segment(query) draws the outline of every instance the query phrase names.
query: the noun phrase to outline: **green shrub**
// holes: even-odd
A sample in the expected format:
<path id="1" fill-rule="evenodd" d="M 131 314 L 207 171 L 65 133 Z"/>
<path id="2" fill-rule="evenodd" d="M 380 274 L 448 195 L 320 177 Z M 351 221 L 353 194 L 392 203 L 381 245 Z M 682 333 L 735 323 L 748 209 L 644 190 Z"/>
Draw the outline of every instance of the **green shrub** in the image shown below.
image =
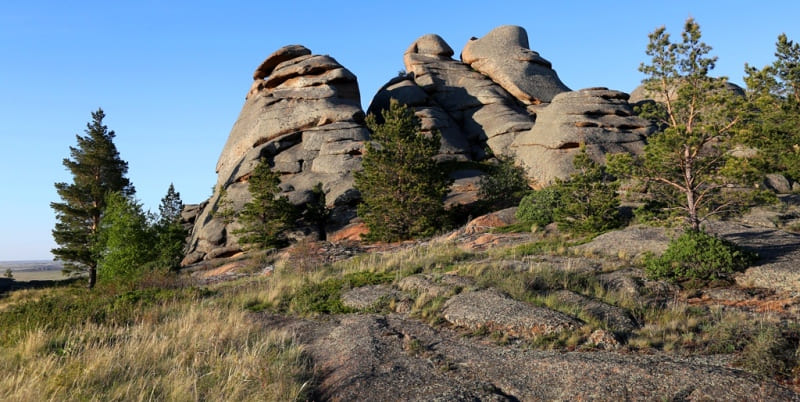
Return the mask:
<path id="1" fill-rule="evenodd" d="M 694 279 L 701 280 L 713 280 L 726 278 L 736 271 L 742 270 L 755 260 L 756 254 L 742 250 L 732 243 L 728 241 L 701 231 L 688 230 L 680 236 L 672 240 L 663 255 L 657 258 L 648 258 L 646 262 L 646 271 L 651 278 L 681 281 Z"/>
<path id="2" fill-rule="evenodd" d="M 488 174 L 482 176 L 479 182 L 479 187 L 478 196 L 481 201 L 486 204 L 487 209 L 492 210 L 502 209 L 518 204 L 523 197 L 530 191 L 524 167 L 515 165 L 513 157 L 497 157 L 499 163 L 490 167 Z"/>
<path id="3" fill-rule="evenodd" d="M 518 220 L 540 226 L 544 226 L 551 223 L 555 220 L 555 212 L 561 203 L 561 197 L 557 188 L 553 187 L 546 187 L 526 195 L 520 202 L 516 215 Z"/>
<path id="4" fill-rule="evenodd" d="M 624 223 L 619 212 L 619 198 L 616 193 L 620 184 L 608 174 L 605 167 L 592 160 L 586 152 L 585 148 L 581 148 L 581 152 L 576 155 L 573 161 L 577 173 L 571 175 L 567 181 L 556 181 L 562 202 L 555 212 L 554 218 L 560 229 L 582 234 L 600 233 L 620 226 Z"/>
<path id="5" fill-rule="evenodd" d="M 550 186 L 527 195 L 520 203 L 516 219 L 541 226 L 554 222 L 558 223 L 560 229 L 579 234 L 597 233 L 618 227 L 624 223 L 619 213 L 619 199 L 616 192 L 619 186 L 606 172 L 605 168 L 592 160 L 586 153 L 583 147 L 572 162 L 577 171 L 566 180 L 557 180 Z"/>
<path id="6" fill-rule="evenodd" d="M 346 289 L 391 282 L 395 277 L 394 273 L 376 273 L 363 271 L 349 274 L 341 278 L 330 278 L 321 282 L 307 282 L 293 294 L 284 296 L 281 302 L 283 309 L 302 314 L 314 313 L 331 314 L 339 314 L 353 312 L 341 302 L 342 291 Z"/>

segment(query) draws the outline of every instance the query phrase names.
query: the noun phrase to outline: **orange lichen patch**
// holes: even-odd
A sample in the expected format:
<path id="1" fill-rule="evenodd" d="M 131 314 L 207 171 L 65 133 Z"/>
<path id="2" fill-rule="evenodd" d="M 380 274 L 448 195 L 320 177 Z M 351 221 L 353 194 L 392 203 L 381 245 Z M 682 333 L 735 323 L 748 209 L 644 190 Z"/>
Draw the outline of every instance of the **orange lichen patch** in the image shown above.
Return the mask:
<path id="1" fill-rule="evenodd" d="M 202 273 L 200 277 L 204 278 L 208 278 L 225 274 L 246 266 L 246 261 L 235 261 L 220 266 Z"/>
<path id="2" fill-rule="evenodd" d="M 334 243 L 340 242 L 347 241 L 357 241 L 361 240 L 361 236 L 369 232 L 368 227 L 363 223 L 356 223 L 347 226 L 340 230 L 333 233 L 328 234 L 327 240 Z"/>
<path id="3" fill-rule="evenodd" d="M 800 297 L 778 298 L 772 298 L 766 299 L 756 298 L 738 301 L 712 299 L 706 296 L 698 298 L 687 299 L 687 303 L 694 305 L 721 305 L 745 309 L 757 312 L 787 313 L 789 308 L 794 305 L 800 304 Z"/>

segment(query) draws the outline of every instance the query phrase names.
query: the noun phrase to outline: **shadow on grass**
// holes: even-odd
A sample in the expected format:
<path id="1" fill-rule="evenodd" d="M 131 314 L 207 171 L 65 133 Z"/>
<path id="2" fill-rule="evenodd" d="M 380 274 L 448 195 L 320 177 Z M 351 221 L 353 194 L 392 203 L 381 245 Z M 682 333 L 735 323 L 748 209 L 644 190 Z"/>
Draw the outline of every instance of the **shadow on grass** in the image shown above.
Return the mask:
<path id="1" fill-rule="evenodd" d="M 12 278 L 0 278 L 0 297 L 11 291 L 30 289 L 37 289 L 53 287 L 68 286 L 73 284 L 78 281 L 85 280 L 85 278 L 77 277 L 72 278 L 53 280 L 41 280 L 21 281 L 17 281 Z"/>

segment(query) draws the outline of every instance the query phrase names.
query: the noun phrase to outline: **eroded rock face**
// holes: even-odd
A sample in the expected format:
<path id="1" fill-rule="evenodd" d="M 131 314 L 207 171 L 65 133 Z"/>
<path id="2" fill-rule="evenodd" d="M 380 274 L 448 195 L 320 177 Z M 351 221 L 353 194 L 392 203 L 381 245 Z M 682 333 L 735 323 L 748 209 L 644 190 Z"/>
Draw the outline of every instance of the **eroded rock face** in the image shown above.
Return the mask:
<path id="1" fill-rule="evenodd" d="M 566 178 L 575 171 L 572 164 L 574 155 L 580 151 L 580 144 L 585 144 L 588 155 L 598 163 L 604 163 L 606 154 L 624 152 L 638 154 L 642 152 L 646 137 L 653 132 L 654 128 L 650 122 L 634 115 L 625 93 L 604 88 L 590 88 L 577 91 L 565 92 L 556 95 L 550 104 L 540 109 L 535 126 L 530 130 L 518 136 L 511 147 L 519 163 L 523 164 L 527 169 L 529 177 L 536 181 L 536 185 L 547 185 L 557 178 Z"/>
<path id="2" fill-rule="evenodd" d="M 481 38 L 472 38 L 464 47 L 461 57 L 462 61 L 483 74 L 489 77 L 505 89 L 517 99 L 527 105 L 551 102 L 555 95 L 570 90 L 559 79 L 550 62 L 541 57 L 537 52 L 530 50 L 527 33 L 523 27 L 507 25 L 497 27 Z"/>
<path id="3" fill-rule="evenodd" d="M 404 63 L 408 76 L 393 79 L 379 91 L 368 110 L 375 114 L 388 107 L 388 99 L 393 98 L 413 106 L 426 129 L 435 128 L 441 132 L 443 138 L 442 155 L 457 155 L 452 158 L 478 160 L 485 158 L 484 147 L 488 145 L 495 154 L 503 155 L 517 133 L 528 130 L 533 124 L 533 118 L 515 98 L 499 85 L 486 76 L 474 70 L 468 65 L 453 59 L 453 50 L 439 35 L 428 34 L 421 37 L 412 43 L 404 54 Z"/>
<path id="4" fill-rule="evenodd" d="M 360 169 L 363 143 L 370 136 L 363 122 L 364 114 L 360 106 L 360 97 L 356 76 L 328 55 L 313 55 L 309 49 L 298 45 L 292 45 L 280 49 L 268 57 L 255 71 L 253 84 L 247 95 L 245 103 L 222 151 L 217 166 L 218 179 L 213 196 L 197 216 L 185 265 L 212 256 L 224 256 L 239 249 L 234 232 L 237 223 L 225 223 L 214 211 L 220 208 L 220 195 L 224 192 L 230 208 L 238 210 L 251 198 L 246 184 L 250 174 L 261 159 L 265 158 L 281 176 L 281 190 L 294 204 L 301 205 L 311 200 L 313 187 L 320 182 L 323 186 L 328 206 L 334 208 L 334 226 L 342 226 L 355 216 L 353 206 L 361 197 L 353 187 L 353 172 Z"/>
<path id="5" fill-rule="evenodd" d="M 605 163 L 605 154 L 619 152 L 640 153 L 643 147 L 645 137 L 655 131 L 650 122 L 634 116 L 626 93 L 600 88 L 571 91 L 561 81 L 550 63 L 530 48 L 526 31 L 519 26 L 500 26 L 479 39 L 473 38 L 465 45 L 460 61 L 452 59 L 453 49 L 438 35 L 424 35 L 411 44 L 403 58 L 408 75 L 391 79 L 375 96 L 367 112 L 378 115 L 394 99 L 413 107 L 425 130 L 438 130 L 443 134 L 439 160 L 484 160 L 487 148 L 497 155 L 515 157 L 518 163 L 525 166 L 535 186 L 546 186 L 556 177 L 565 178 L 574 172 L 572 161 L 581 143 L 586 144 L 590 157 L 601 163 Z"/>

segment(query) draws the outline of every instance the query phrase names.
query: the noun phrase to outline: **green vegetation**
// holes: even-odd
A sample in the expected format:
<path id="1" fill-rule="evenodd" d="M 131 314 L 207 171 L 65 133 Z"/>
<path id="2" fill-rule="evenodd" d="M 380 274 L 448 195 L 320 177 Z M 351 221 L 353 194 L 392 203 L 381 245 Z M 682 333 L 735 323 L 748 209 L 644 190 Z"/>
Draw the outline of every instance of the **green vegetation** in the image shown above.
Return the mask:
<path id="1" fill-rule="evenodd" d="M 157 257 L 156 260 L 156 266 L 166 268 L 170 270 L 177 270 L 183 257 L 186 238 L 189 235 L 181 222 L 181 212 L 183 208 L 183 203 L 178 192 L 171 183 L 165 196 L 163 197 L 159 206 L 159 219 L 155 224 Z"/>
<path id="2" fill-rule="evenodd" d="M 95 245 L 98 262 L 98 276 L 101 281 L 131 281 L 137 279 L 144 274 L 142 267 L 157 258 L 156 242 L 156 235 L 139 203 L 116 192 L 111 192 L 106 198 L 106 208 L 100 223 L 100 227 Z"/>
<path id="3" fill-rule="evenodd" d="M 757 153 L 749 162 L 758 172 L 769 173 L 780 173 L 795 181 L 800 180 L 800 44 L 788 39 L 785 34 L 780 34 L 776 42 L 775 61 L 759 70 L 746 64 L 747 106 L 743 128 L 737 134 L 736 140 L 747 146 L 757 148 Z"/>
<path id="4" fill-rule="evenodd" d="M 395 274 L 385 272 L 381 273 L 367 272 L 362 271 L 345 275 L 341 278 L 330 278 L 318 283 L 307 282 L 295 292 L 285 294 L 280 303 L 283 308 L 297 314 L 321 313 L 326 314 L 340 314 L 354 311 L 343 305 L 340 298 L 343 290 L 365 286 L 391 282 L 395 279 Z"/>
<path id="5" fill-rule="evenodd" d="M 733 243 L 701 231 L 689 230 L 671 241 L 666 251 L 659 257 L 650 257 L 646 263 L 646 271 L 651 278 L 681 281 L 696 279 L 701 280 L 713 280 L 729 278 L 734 272 L 743 270 L 755 260 L 756 256 L 737 247 Z"/>
<path id="6" fill-rule="evenodd" d="M 524 168 L 515 164 L 513 157 L 497 157 L 497 164 L 492 165 L 488 165 L 488 174 L 482 176 L 479 182 L 478 198 L 486 205 L 483 209 L 489 211 L 497 210 L 517 205 L 524 196 L 531 191 L 530 189 Z"/>
<path id="7" fill-rule="evenodd" d="M 367 143 L 362 165 L 364 170 L 355 174 L 355 186 L 361 193 L 363 202 L 358 209 L 358 214 L 370 229 L 365 238 L 372 241 L 395 241 L 431 235 L 446 222 L 443 203 L 451 180 L 433 158 L 438 153 L 440 145 L 440 135 L 437 131 L 430 134 L 421 134 L 419 121 L 408 107 L 393 100 L 389 109 L 382 112 L 384 123 L 379 125 L 375 116 L 368 116 L 367 124 L 372 132 L 372 142 Z"/>
<path id="8" fill-rule="evenodd" d="M 141 204 L 117 192 L 109 193 L 106 199 L 106 208 L 102 217 L 93 250 L 98 260 L 98 274 L 101 281 L 123 284 L 132 284 L 144 277 L 158 271 L 177 270 L 183 254 L 186 232 L 180 221 L 180 212 L 182 205 L 179 195 L 171 184 L 159 207 L 160 215 L 157 221 L 152 215 L 143 211 Z"/>
<path id="9" fill-rule="evenodd" d="M 556 212 L 560 207 L 562 202 L 560 190 L 555 186 L 550 186 L 532 192 L 524 197 L 520 202 L 516 213 L 516 217 L 519 221 L 526 222 L 542 227 L 554 222 Z"/>
<path id="10" fill-rule="evenodd" d="M 127 162 L 121 160 L 113 141 L 115 134 L 102 123 L 105 115 L 101 108 L 92 113 L 92 122 L 87 123 L 86 136 L 76 135 L 77 147 L 70 147 L 70 158 L 63 159 L 63 164 L 73 176 L 73 183 L 60 182 L 55 184 L 56 189 L 63 202 L 51 202 L 51 208 L 55 209 L 57 222 L 52 232 L 55 242 L 60 246 L 52 250 L 53 255 L 64 262 L 64 272 L 70 274 L 88 273 L 88 287 L 93 288 L 96 284 L 98 260 L 96 242 L 101 219 L 106 206 L 105 202 L 107 194 L 111 192 L 118 192 L 127 197 L 134 195 L 134 188 L 125 176 L 128 168 Z"/>
<path id="11" fill-rule="evenodd" d="M 619 199 L 616 193 L 619 184 L 606 173 L 604 166 L 600 165 L 589 158 L 584 149 L 575 156 L 573 163 L 578 172 L 570 176 L 569 180 L 556 183 L 562 202 L 555 212 L 555 220 L 561 228 L 574 233 L 585 234 L 600 233 L 621 226 L 623 222 L 619 214 Z"/>
<path id="12" fill-rule="evenodd" d="M 267 161 L 262 159 L 253 171 L 248 182 L 248 187 L 253 199 L 244 205 L 237 218 L 242 228 L 233 232 L 239 235 L 239 243 L 250 245 L 258 249 L 266 249 L 287 244 L 285 233 L 293 226 L 297 216 L 296 207 L 284 196 L 279 196 L 280 190 L 280 179 L 277 173 L 272 171 Z"/>
<path id="13" fill-rule="evenodd" d="M 594 234 L 618 227 L 623 223 L 619 213 L 619 199 L 616 193 L 619 185 L 605 172 L 605 167 L 594 162 L 586 153 L 585 148 L 575 156 L 573 163 L 577 171 L 566 180 L 558 180 L 552 185 L 533 192 L 521 200 L 517 214 L 517 219 L 539 226 L 543 226 L 557 221 L 561 229 L 578 234 Z"/>
<path id="14" fill-rule="evenodd" d="M 700 223 L 709 216 L 737 209 L 732 203 L 735 199 L 721 200 L 719 195 L 725 186 L 736 183 L 734 177 L 723 175 L 727 163 L 732 158 L 730 153 L 733 130 L 741 122 L 742 98 L 726 86 L 727 78 L 714 78 L 708 75 L 718 59 L 707 55 L 712 48 L 701 41 L 700 26 L 691 18 L 685 22 L 681 43 L 673 43 L 663 26 L 649 35 L 650 40 L 646 52 L 651 58 L 650 63 L 642 63 L 639 69 L 646 75 L 644 82 L 646 90 L 664 102 L 644 104 L 639 110 L 641 116 L 652 120 L 663 129 L 649 138 L 642 157 L 633 159 L 628 153 L 609 157 L 609 165 L 614 175 L 630 176 L 648 182 L 648 189 L 653 199 L 666 202 L 668 207 L 682 210 L 688 226 L 695 231 L 700 230 Z"/>

